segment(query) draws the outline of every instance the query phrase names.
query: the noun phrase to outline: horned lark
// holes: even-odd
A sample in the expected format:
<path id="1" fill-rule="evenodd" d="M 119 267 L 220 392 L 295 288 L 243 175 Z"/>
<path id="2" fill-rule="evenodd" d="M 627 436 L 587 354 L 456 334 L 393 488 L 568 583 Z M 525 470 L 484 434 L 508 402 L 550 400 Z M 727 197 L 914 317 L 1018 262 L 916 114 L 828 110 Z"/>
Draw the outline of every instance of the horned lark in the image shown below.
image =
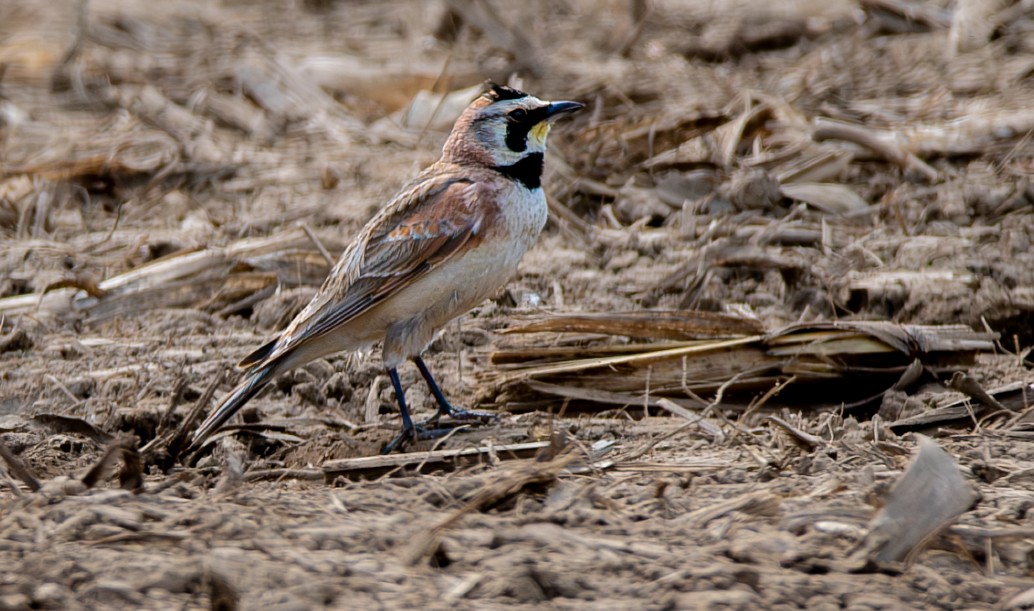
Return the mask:
<path id="1" fill-rule="evenodd" d="M 408 184 L 364 228 L 344 252 L 311 302 L 278 336 L 239 362 L 246 371 L 243 381 L 224 398 L 193 435 L 192 450 L 199 447 L 275 376 L 329 354 L 365 348 L 378 340 L 383 342 L 383 362 L 393 386 L 402 421 L 402 433 L 383 450 L 389 452 L 420 436 L 434 436 L 413 423 L 396 368 L 412 359 L 436 400 L 439 409 L 429 422 L 435 422 L 443 414 L 459 417 L 479 414 L 454 408 L 445 397 L 421 356 L 437 332 L 447 323 L 492 295 L 512 277 L 524 253 L 536 240 L 547 220 L 547 205 L 541 182 L 547 138 L 554 119 L 585 107 L 573 101 L 548 102 L 509 87 L 488 83 L 487 91 L 469 105 L 456 122 L 439 159 Z"/>

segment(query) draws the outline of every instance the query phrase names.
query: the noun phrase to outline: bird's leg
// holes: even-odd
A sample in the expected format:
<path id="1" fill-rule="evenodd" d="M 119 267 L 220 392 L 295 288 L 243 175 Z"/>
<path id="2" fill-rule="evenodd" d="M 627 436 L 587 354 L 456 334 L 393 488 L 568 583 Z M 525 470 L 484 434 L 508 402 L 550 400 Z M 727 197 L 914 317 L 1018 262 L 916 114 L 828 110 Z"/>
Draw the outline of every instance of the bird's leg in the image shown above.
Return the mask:
<path id="1" fill-rule="evenodd" d="M 423 429 L 423 422 L 415 425 L 412 420 L 396 368 L 390 368 L 388 371 L 402 418 L 402 431 L 382 450 L 381 454 L 388 454 L 396 450 L 401 450 L 408 443 L 412 441 L 438 438 L 448 433 L 450 429 Z"/>
<path id="2" fill-rule="evenodd" d="M 453 406 L 448 402 L 423 359 L 417 356 L 414 361 L 429 387 L 438 404 L 438 409 L 433 416 L 417 424 L 413 423 L 396 367 L 388 370 L 402 419 L 402 432 L 382 450 L 382 455 L 401 449 L 411 441 L 441 437 L 454 429 L 447 428 L 434 428 L 443 414 L 449 416 L 455 420 L 480 420 L 485 421 L 498 420 L 498 416 L 494 413 L 461 409 Z M 433 428 L 423 428 L 429 424 Z"/>
<path id="3" fill-rule="evenodd" d="M 498 416 L 492 413 L 480 411 L 468 410 L 455 407 L 447 400 L 434 378 L 426 364 L 421 357 L 417 356 L 413 360 L 437 402 L 439 408 L 432 417 L 420 423 L 436 425 L 443 414 L 447 415 L 456 420 L 474 420 L 491 421 L 498 420 Z"/>
<path id="4" fill-rule="evenodd" d="M 388 454 L 403 447 L 408 442 L 416 439 L 417 435 L 417 431 L 412 420 L 398 374 L 397 369 L 393 367 L 387 370 L 392 384 L 400 411 L 402 420 L 402 432 L 382 450 L 382 454 Z"/>

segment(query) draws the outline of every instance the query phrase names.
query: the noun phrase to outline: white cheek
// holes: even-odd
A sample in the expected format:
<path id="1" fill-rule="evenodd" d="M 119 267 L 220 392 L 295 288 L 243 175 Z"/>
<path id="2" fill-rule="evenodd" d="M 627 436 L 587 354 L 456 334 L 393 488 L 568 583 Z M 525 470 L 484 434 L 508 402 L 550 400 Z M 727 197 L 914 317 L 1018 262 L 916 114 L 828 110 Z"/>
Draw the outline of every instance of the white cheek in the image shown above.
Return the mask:
<path id="1" fill-rule="evenodd" d="M 493 151 L 492 155 L 497 165 L 503 166 L 510 165 L 518 162 L 525 156 L 526 152 L 518 152 L 512 151 L 504 145 L 503 147 L 497 148 Z"/>

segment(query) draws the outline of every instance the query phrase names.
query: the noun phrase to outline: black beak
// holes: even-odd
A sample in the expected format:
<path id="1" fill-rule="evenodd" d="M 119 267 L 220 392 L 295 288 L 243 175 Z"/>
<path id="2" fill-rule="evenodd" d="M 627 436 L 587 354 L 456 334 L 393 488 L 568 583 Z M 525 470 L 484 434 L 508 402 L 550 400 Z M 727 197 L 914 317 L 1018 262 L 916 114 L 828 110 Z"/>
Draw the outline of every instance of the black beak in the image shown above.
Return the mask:
<path id="1" fill-rule="evenodd" d="M 547 108 L 547 119 L 552 119 L 560 115 L 577 112 L 586 106 L 580 102 L 568 101 L 551 102 Z"/>

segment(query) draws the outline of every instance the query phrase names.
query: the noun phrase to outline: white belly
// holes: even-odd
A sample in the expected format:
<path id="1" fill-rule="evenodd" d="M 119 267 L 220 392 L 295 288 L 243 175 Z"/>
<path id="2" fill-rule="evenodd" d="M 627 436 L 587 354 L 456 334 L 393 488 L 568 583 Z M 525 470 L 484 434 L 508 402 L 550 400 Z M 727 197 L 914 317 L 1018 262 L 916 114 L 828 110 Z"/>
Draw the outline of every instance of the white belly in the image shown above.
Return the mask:
<path id="1" fill-rule="evenodd" d="M 437 316 L 430 316 L 440 325 L 490 297 L 510 280 L 527 250 L 535 243 L 545 224 L 547 217 L 547 204 L 541 188 L 530 192 L 522 188 L 515 196 L 501 203 L 504 218 L 505 235 L 488 235 L 471 250 L 460 254 L 398 294 L 399 299 L 391 299 L 399 305 L 391 310 L 398 320 L 431 314 L 430 310 L 445 309 Z"/>
<path id="2" fill-rule="evenodd" d="M 508 201 L 501 202 L 506 231 L 499 235 L 488 235 L 473 248 L 436 269 L 399 293 L 378 309 L 376 317 L 387 323 L 388 331 L 385 340 L 385 363 L 390 367 L 389 361 L 417 356 L 445 324 L 493 295 L 512 278 L 523 255 L 536 241 L 547 220 L 547 204 L 541 188 L 531 191 L 522 188 Z"/>

